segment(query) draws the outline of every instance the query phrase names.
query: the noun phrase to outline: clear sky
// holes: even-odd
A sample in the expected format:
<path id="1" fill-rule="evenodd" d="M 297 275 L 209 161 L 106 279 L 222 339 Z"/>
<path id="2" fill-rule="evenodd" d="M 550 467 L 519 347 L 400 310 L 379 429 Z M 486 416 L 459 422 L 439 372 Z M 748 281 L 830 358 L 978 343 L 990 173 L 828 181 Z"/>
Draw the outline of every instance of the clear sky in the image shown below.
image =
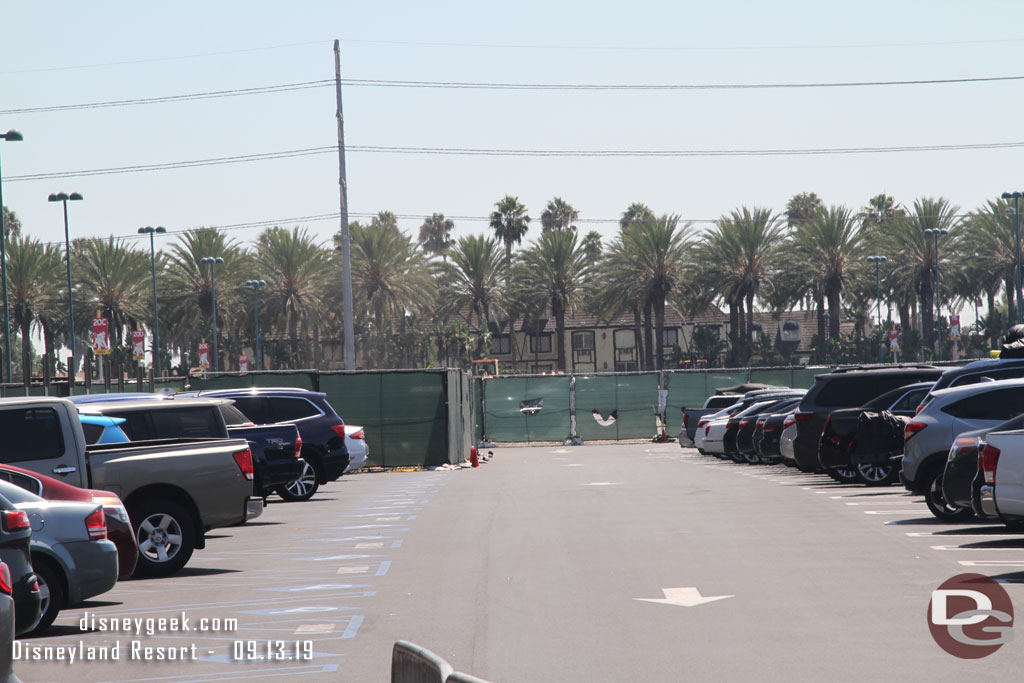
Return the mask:
<path id="1" fill-rule="evenodd" d="M 134 236 L 139 225 L 164 225 L 170 230 L 271 221 L 306 225 L 327 243 L 339 222 L 285 220 L 338 212 L 337 157 L 332 153 L 188 169 L 18 181 L 22 175 L 162 163 L 332 146 L 336 142 L 334 88 L 325 87 L 251 96 L 58 112 L 4 113 L 16 109 L 174 95 L 333 79 L 333 38 L 341 39 L 343 77 L 354 79 L 589 84 L 746 84 L 974 78 L 1024 75 L 1024 44 L 1016 20 L 1020 3 L 987 1 L 738 2 L 567 2 L 268 2 L 84 3 L 4 2 L 0 9 L 0 130 L 19 129 L 26 141 L 1 144 L 4 203 L 19 215 L 27 232 L 50 242 L 64 238 L 60 206 L 46 203 L 50 191 L 80 191 L 87 200 L 70 206 L 73 236 Z M 1023 142 L 1024 128 L 1019 123 L 1024 81 L 846 88 L 638 91 L 559 91 L 345 87 L 343 91 L 347 142 L 352 145 L 563 150 L 760 150 Z M 456 217 L 456 235 L 485 231 L 486 223 L 457 217 L 486 217 L 503 194 L 517 195 L 536 219 L 549 199 L 558 195 L 579 209 L 582 229 L 613 236 L 615 220 L 632 201 L 688 219 L 713 219 L 744 203 L 781 210 L 793 193 L 815 191 L 827 202 L 858 208 L 881 191 L 910 206 L 916 197 L 942 195 L 967 212 L 1005 190 L 1024 189 L 1020 148 L 877 154 L 643 158 L 558 158 L 387 154 L 352 151 L 348 156 L 349 203 L 354 218 L 386 209 L 407 217 L 399 225 L 413 234 L 424 216 L 436 211 Z M 234 229 L 232 235 L 247 244 L 260 228 Z"/>

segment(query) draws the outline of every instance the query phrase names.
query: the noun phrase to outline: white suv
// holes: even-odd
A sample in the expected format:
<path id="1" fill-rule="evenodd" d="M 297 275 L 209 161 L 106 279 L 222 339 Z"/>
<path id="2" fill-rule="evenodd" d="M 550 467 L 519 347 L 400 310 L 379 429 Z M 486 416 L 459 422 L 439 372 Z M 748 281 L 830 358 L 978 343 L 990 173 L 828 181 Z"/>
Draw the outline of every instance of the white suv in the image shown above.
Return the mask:
<path id="1" fill-rule="evenodd" d="M 930 392 L 922 409 L 905 427 L 901 479 L 908 491 L 924 494 L 930 510 L 936 517 L 946 520 L 966 519 L 973 514 L 972 510 L 948 506 L 942 494 L 942 476 L 950 447 L 960 433 L 995 426 L 1024 412 L 1024 378 L 984 382 Z"/>

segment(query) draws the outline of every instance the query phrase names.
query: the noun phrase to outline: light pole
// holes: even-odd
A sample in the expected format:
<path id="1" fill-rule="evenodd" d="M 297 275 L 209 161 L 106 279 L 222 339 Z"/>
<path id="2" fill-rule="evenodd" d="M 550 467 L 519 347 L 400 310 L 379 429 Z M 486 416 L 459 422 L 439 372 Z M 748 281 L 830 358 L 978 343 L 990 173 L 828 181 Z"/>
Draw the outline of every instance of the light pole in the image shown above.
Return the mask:
<path id="1" fill-rule="evenodd" d="M 249 280 L 245 282 L 245 286 L 252 288 L 254 293 L 255 311 L 254 319 L 255 321 L 255 350 L 256 358 L 255 369 L 259 371 L 262 360 L 259 327 L 259 292 L 261 288 L 265 288 L 268 284 L 263 280 Z"/>
<path id="2" fill-rule="evenodd" d="M 3 204 L 2 187 L 2 172 L 0 172 L 0 279 L 2 279 L 2 292 L 4 315 L 4 341 L 5 373 L 2 381 L 11 382 L 11 360 L 9 311 L 6 268 L 6 242 L 4 221 L 2 208 Z M 23 141 L 23 135 L 15 130 L 9 130 L 5 133 L 0 134 L 0 138 L 8 142 Z"/>
<path id="3" fill-rule="evenodd" d="M 1015 235 L 1015 272 L 1014 270 L 1017 322 L 1019 325 L 1024 319 L 1024 312 L 1022 312 L 1022 298 L 1021 265 L 1020 254 L 1021 250 L 1020 231 L 1020 219 L 1018 201 L 1024 194 L 1018 191 L 1012 192 L 1003 192 L 1001 196 L 1003 200 L 1014 199 Z"/>
<path id="4" fill-rule="evenodd" d="M 68 291 L 69 328 L 69 343 L 71 354 L 68 372 L 69 388 L 69 395 L 74 395 L 75 359 L 75 336 L 72 281 L 71 275 L 69 230 L 67 206 L 68 201 L 84 200 L 83 195 L 77 192 L 68 193 L 61 192 L 48 195 L 48 202 L 62 202 L 63 208 L 66 256 L 66 268 Z"/>
<path id="5" fill-rule="evenodd" d="M 939 255 L 938 246 L 940 237 L 948 234 L 948 229 L 925 229 L 923 235 L 933 237 L 935 248 L 935 272 L 934 283 L 936 310 L 935 330 L 936 336 L 936 360 L 941 361 L 942 352 L 941 331 L 940 321 L 941 313 L 941 298 L 939 292 Z"/>
<path id="6" fill-rule="evenodd" d="M 824 339 L 825 349 L 825 365 L 830 366 L 829 357 L 830 347 L 829 330 L 830 314 L 827 310 L 823 315 L 825 327 L 825 335 Z"/>
<path id="7" fill-rule="evenodd" d="M 209 264 L 210 268 L 211 282 L 212 317 L 213 327 L 213 371 L 218 373 L 218 366 L 219 362 L 218 357 L 217 325 L 216 304 L 215 274 L 214 265 L 225 263 L 223 257 L 204 257 L 200 259 L 200 264 L 204 265 Z"/>
<path id="8" fill-rule="evenodd" d="M 160 359 L 159 329 L 158 301 L 155 268 L 155 251 L 154 240 L 155 234 L 162 234 L 166 233 L 166 228 L 162 227 L 153 227 L 147 226 L 138 228 L 138 234 L 148 234 L 150 238 L 151 254 L 151 267 L 153 294 L 154 316 L 154 330 L 153 353 L 154 370 L 153 377 L 154 391 L 156 379 L 162 371 Z"/>
<path id="9" fill-rule="evenodd" d="M 881 321 L 880 314 L 880 284 L 879 267 L 881 263 L 887 262 L 888 258 L 885 256 L 874 256 L 867 256 L 867 261 L 874 264 L 876 275 L 876 319 L 878 327 L 878 331 L 879 363 L 884 362 L 884 352 Z"/>

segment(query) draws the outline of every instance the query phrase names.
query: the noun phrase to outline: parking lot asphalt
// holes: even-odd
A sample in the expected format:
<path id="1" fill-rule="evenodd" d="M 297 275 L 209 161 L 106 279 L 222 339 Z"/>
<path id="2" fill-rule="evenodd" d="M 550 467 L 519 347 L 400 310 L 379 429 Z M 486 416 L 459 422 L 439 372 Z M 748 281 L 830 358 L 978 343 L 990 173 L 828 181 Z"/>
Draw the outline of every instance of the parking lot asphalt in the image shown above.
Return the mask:
<path id="1" fill-rule="evenodd" d="M 622 444 L 578 447 L 496 448 L 495 458 L 478 469 L 357 474 L 327 486 L 310 503 L 272 503 L 260 518 L 242 527 L 218 530 L 177 577 L 124 581 L 99 600 L 64 611 L 50 636 L 21 641 L 23 660 L 38 646 L 121 653 L 116 661 L 17 661 L 14 670 L 26 681 L 210 681 L 294 677 L 312 681 L 389 681 L 391 647 L 396 639 L 410 640 L 443 656 L 457 669 L 494 681 L 861 680 L 905 679 L 962 680 L 972 676 L 1010 677 L 1024 652 L 1024 637 L 982 660 L 959 660 L 940 650 L 929 635 L 926 614 L 931 591 L 957 573 L 976 572 L 1000 578 L 1017 606 L 1024 605 L 1024 537 L 992 523 L 943 524 L 932 518 L 922 500 L 896 487 L 871 490 L 784 468 L 725 463 L 672 444 Z M 90 617 L 128 619 L 141 634 L 100 632 Z M 237 620 L 236 630 L 198 631 L 202 618 L 223 620 Z M 144 647 L 185 654 L 185 661 L 146 660 Z M 188 619 L 190 631 L 176 624 L 145 619 Z"/>

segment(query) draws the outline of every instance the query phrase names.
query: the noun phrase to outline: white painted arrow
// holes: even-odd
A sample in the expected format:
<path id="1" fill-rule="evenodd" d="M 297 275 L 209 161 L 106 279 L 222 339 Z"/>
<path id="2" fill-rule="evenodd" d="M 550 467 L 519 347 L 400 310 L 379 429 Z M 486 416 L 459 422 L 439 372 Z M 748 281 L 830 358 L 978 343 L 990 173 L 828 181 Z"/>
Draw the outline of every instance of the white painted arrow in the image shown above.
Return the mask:
<path id="1" fill-rule="evenodd" d="M 696 587 L 677 587 L 675 588 L 663 588 L 664 598 L 660 599 L 640 598 L 636 598 L 636 600 L 648 602 L 691 607 L 714 601 L 734 597 L 734 595 L 711 596 L 703 597 Z"/>

